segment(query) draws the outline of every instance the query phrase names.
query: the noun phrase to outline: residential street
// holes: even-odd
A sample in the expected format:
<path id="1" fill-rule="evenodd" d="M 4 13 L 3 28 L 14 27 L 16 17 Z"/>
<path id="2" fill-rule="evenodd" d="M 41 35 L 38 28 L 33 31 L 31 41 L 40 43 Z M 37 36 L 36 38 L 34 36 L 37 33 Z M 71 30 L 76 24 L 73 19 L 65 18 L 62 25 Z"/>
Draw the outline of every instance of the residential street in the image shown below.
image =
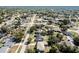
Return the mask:
<path id="1" fill-rule="evenodd" d="M 31 19 L 31 21 L 28 25 L 28 28 L 27 26 L 24 36 L 25 34 L 25 38 L 22 40 L 24 40 L 23 44 L 22 41 L 19 45 L 19 46 L 16 51 L 17 52 L 20 46 L 21 45 L 22 45 L 22 49 L 21 49 L 20 53 L 24 53 L 25 49 L 26 49 L 26 45 L 24 44 L 29 40 L 27 40 L 29 37 L 29 33 L 26 32 L 34 25 L 34 21 L 36 20 L 35 17 L 36 17 L 35 13 Z"/>

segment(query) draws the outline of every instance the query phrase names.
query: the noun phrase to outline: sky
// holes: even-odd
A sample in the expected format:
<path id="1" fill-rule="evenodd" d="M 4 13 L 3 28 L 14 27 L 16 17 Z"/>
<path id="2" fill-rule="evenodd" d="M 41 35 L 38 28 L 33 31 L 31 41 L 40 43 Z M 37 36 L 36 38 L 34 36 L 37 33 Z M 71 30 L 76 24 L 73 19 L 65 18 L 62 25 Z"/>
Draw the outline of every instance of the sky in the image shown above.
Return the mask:
<path id="1" fill-rule="evenodd" d="M 51 9 L 64 9 L 71 10 L 76 9 L 74 10 L 79 10 L 79 6 L 0 6 L 0 7 L 7 8 L 29 8 L 27 9 L 39 8 L 40 9 L 41 8 L 46 9 L 44 8 Z"/>

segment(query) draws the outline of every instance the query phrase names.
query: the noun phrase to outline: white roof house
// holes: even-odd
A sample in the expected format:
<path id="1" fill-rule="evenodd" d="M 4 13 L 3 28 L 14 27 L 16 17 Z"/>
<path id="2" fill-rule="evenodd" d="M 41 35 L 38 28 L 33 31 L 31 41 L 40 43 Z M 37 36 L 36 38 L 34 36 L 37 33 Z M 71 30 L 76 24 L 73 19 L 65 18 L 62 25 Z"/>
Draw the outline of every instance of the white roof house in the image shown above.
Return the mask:
<path id="1" fill-rule="evenodd" d="M 44 51 L 45 49 L 44 43 L 42 42 L 38 42 L 37 45 L 37 50 Z"/>
<path id="2" fill-rule="evenodd" d="M 37 21 L 42 21 L 44 19 L 39 18 L 41 19 L 37 19 Z"/>

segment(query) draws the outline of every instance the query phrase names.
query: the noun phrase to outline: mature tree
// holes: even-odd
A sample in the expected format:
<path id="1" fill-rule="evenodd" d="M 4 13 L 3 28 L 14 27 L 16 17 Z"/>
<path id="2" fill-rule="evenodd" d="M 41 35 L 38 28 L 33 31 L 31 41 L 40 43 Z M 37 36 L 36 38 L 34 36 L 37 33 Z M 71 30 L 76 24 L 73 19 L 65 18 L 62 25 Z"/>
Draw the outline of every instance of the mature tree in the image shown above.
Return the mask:
<path id="1" fill-rule="evenodd" d="M 79 46 L 79 37 L 78 33 L 74 32 L 70 32 L 72 33 L 72 35 L 74 42 L 75 45 Z"/>
<path id="2" fill-rule="evenodd" d="M 34 33 L 32 32 L 36 30 L 36 26 L 32 26 L 29 31 L 29 33 Z"/>
<path id="3" fill-rule="evenodd" d="M 58 47 L 59 51 L 63 53 L 75 53 L 78 48 L 75 46 L 68 46 L 64 41 L 64 44 L 59 44 Z"/>
<path id="4" fill-rule="evenodd" d="M 65 19 L 61 21 L 60 20 L 59 26 L 61 29 L 61 31 L 65 31 L 69 28 L 68 24 L 69 26 L 70 21 Z"/>
<path id="5" fill-rule="evenodd" d="M 2 16 L 1 18 L 0 16 L 0 24 L 4 21 Z"/>
<path id="6" fill-rule="evenodd" d="M 41 34 L 43 36 L 47 35 L 47 32 L 46 31 L 42 31 Z"/>
<path id="7" fill-rule="evenodd" d="M 48 45 L 51 46 L 54 44 L 58 43 L 60 41 L 57 37 L 50 35 L 48 39 Z"/>
<path id="8" fill-rule="evenodd" d="M 30 43 L 32 39 L 33 38 L 29 37 L 28 40 L 27 44 L 31 44 Z"/>
<path id="9" fill-rule="evenodd" d="M 23 36 L 24 36 L 24 32 L 20 30 L 13 32 L 12 35 L 15 36 L 16 39 L 14 40 L 16 43 L 20 42 Z"/>
<path id="10" fill-rule="evenodd" d="M 74 37 L 74 44 L 78 46 L 79 46 L 79 37 Z"/>
<path id="11" fill-rule="evenodd" d="M 1 31 L 4 33 L 8 33 L 8 27 L 7 29 L 4 25 L 2 28 L 1 26 Z"/>
<path id="12" fill-rule="evenodd" d="M 50 50 L 49 53 L 56 53 L 58 49 L 59 48 L 55 45 L 52 45 Z"/>
<path id="13" fill-rule="evenodd" d="M 62 33 L 58 33 L 57 36 L 58 39 L 61 40 L 62 40 L 63 36 Z"/>

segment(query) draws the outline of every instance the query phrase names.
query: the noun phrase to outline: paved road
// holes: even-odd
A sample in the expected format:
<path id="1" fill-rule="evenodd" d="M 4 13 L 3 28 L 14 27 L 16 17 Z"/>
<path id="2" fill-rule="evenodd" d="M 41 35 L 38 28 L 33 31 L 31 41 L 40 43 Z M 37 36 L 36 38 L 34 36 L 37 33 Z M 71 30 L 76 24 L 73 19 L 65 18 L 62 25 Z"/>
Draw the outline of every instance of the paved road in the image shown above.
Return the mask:
<path id="1" fill-rule="evenodd" d="M 67 40 L 71 46 L 75 46 L 73 42 L 74 42 L 72 37 L 68 36 L 67 35 Z"/>
<path id="2" fill-rule="evenodd" d="M 22 49 L 21 49 L 20 53 L 24 53 L 24 52 L 26 48 L 25 42 L 26 44 L 27 42 L 28 37 L 29 39 L 29 34 L 27 33 L 30 28 L 34 25 L 35 17 L 36 19 L 36 15 L 35 13 L 31 19 L 31 21 L 28 25 L 25 32 L 25 38 L 21 39 L 25 41 L 22 43 L 22 41 L 19 45 L 19 46 L 15 52 L 17 53 L 18 49 L 19 51 L 20 45 L 22 45 Z"/>
<path id="3" fill-rule="evenodd" d="M 27 39 L 29 38 L 29 34 L 27 34 L 22 45 L 22 49 L 21 49 L 20 53 L 24 53 L 26 48 L 25 42 L 26 44 L 28 40 Z"/>
<path id="4" fill-rule="evenodd" d="M 27 29 L 26 27 L 25 35 L 26 35 L 24 40 L 22 49 L 21 49 L 20 53 L 24 53 L 25 49 L 26 49 L 26 47 L 25 43 L 27 43 L 27 39 L 29 38 L 29 34 L 27 33 L 30 28 L 34 25 L 34 22 L 36 19 L 35 20 L 36 16 L 35 14 L 32 19 L 31 17 L 31 22 L 29 23 Z"/>

